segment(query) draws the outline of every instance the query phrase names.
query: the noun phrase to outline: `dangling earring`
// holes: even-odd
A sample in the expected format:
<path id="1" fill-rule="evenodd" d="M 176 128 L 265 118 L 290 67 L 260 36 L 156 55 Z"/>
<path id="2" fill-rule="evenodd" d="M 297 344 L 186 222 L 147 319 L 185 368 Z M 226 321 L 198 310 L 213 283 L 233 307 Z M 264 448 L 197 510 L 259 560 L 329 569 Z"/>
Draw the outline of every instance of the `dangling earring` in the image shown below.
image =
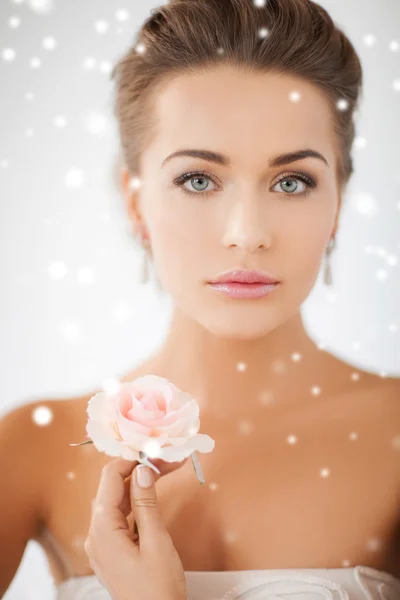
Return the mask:
<path id="1" fill-rule="evenodd" d="M 150 267 L 150 243 L 147 237 L 142 236 L 142 246 L 144 251 L 141 271 L 140 278 L 140 283 L 145 284 L 149 281 Z"/>
<path id="2" fill-rule="evenodd" d="M 324 283 L 327 285 L 332 285 L 332 271 L 330 261 L 330 256 L 336 246 L 335 238 L 331 238 L 326 249 L 326 256 L 324 274 Z"/>

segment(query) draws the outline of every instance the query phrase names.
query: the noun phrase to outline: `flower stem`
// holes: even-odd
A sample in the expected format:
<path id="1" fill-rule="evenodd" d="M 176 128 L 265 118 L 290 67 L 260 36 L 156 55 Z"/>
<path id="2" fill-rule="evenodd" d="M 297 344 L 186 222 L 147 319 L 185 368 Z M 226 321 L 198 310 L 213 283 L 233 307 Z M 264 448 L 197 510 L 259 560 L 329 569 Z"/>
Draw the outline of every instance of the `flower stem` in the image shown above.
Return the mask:
<path id="1" fill-rule="evenodd" d="M 202 486 L 205 482 L 204 477 L 200 463 L 197 457 L 196 452 L 194 452 L 190 455 L 192 460 L 192 461 L 195 472 L 198 479 Z"/>
<path id="2" fill-rule="evenodd" d="M 149 461 L 147 456 L 145 452 L 141 451 L 139 451 L 139 462 L 147 466 L 153 470 L 158 474 L 161 474 L 159 469 Z"/>
<path id="3" fill-rule="evenodd" d="M 70 444 L 68 445 L 73 446 L 75 447 L 84 445 L 89 444 L 93 444 L 93 441 L 92 440 L 88 440 L 83 442 Z"/>

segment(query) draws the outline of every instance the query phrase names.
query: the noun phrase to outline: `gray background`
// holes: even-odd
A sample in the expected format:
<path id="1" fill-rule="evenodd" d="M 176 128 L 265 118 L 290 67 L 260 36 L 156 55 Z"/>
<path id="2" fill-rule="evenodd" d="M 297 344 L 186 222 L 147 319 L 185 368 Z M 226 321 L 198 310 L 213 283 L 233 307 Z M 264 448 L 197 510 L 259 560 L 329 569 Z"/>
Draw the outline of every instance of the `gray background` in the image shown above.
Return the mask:
<path id="1" fill-rule="evenodd" d="M 137 280 L 141 257 L 132 241 L 115 177 L 118 140 L 112 113 L 112 87 L 108 77 L 112 65 L 133 40 L 133 34 L 156 3 L 150 1 L 76 0 L 0 0 L 0 173 L 1 347 L 2 379 L 0 413 L 37 398 L 57 398 L 85 392 L 129 369 L 157 346 L 167 328 L 171 305 L 169 299 L 158 295 L 152 285 L 140 286 Z M 400 183 L 399 152 L 400 110 L 400 3 L 396 0 L 338 0 L 321 2 L 350 37 L 361 57 L 365 74 L 364 101 L 357 116 L 358 134 L 353 153 L 356 170 L 346 196 L 333 266 L 334 288 L 323 287 L 320 278 L 302 309 L 310 335 L 356 367 L 388 375 L 400 375 L 399 317 Z M 30 542 L 5 600 L 50 600 L 55 594 L 45 558 L 39 546 Z"/>

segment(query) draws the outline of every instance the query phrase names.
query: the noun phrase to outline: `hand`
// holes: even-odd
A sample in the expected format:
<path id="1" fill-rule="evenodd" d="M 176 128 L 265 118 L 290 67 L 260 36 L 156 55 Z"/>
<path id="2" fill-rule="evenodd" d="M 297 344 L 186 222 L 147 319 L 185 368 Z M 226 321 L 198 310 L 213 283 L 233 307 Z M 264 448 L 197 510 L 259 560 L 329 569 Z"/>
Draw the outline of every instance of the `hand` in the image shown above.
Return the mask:
<path id="1" fill-rule="evenodd" d="M 163 523 L 158 509 L 155 484 L 159 477 L 180 467 L 187 459 L 178 463 L 167 463 L 156 458 L 150 461 L 160 469 L 160 476 L 148 467 L 142 465 L 138 466 L 138 462 L 119 458 L 109 462 L 103 469 L 97 494 L 93 506 L 92 516 L 88 534 L 84 547 L 89 558 L 90 564 L 101 583 L 109 592 L 113 600 L 186 600 L 186 586 L 184 570 L 171 538 Z M 139 468 L 150 473 L 152 485 L 146 488 L 139 487 L 136 477 Z M 138 535 L 129 529 L 127 517 L 132 511 L 136 519 L 138 530 Z"/>

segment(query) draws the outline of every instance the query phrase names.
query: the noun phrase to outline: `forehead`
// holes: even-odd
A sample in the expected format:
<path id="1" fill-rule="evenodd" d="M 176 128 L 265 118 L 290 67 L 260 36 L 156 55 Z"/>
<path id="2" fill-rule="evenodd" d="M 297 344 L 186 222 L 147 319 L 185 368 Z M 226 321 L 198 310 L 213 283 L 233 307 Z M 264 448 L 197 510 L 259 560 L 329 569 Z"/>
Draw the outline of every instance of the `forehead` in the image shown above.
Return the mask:
<path id="1" fill-rule="evenodd" d="M 221 66 L 208 71 L 180 75 L 161 88 L 155 98 L 154 108 L 157 123 L 153 149 L 163 157 L 180 146 L 201 147 L 224 151 L 233 158 L 258 155 L 262 151 L 263 161 L 269 152 L 284 151 L 305 147 L 314 147 L 328 158 L 333 159 L 333 136 L 332 117 L 328 102 L 322 91 L 312 84 L 302 79 L 288 75 L 244 71 L 237 68 Z"/>

